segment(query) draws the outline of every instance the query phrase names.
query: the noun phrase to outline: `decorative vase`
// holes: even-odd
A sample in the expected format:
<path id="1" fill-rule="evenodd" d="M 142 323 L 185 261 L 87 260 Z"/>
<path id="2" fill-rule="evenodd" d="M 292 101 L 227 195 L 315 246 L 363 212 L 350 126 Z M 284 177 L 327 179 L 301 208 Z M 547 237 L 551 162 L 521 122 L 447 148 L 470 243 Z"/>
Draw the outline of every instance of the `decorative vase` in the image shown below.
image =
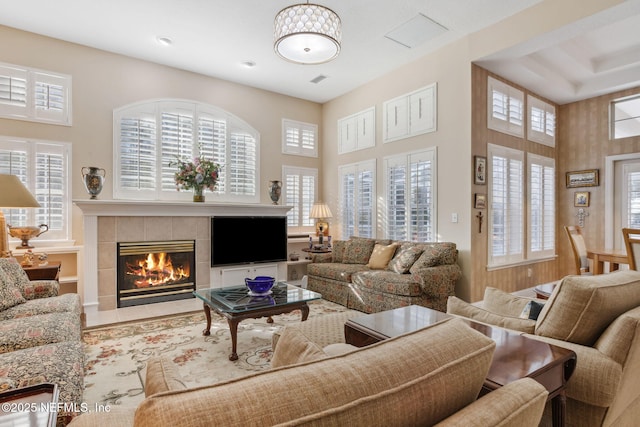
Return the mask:
<path id="1" fill-rule="evenodd" d="M 203 194 L 203 188 L 200 186 L 198 186 L 193 188 L 193 202 L 203 202 L 205 201 L 205 197 Z"/>
<path id="2" fill-rule="evenodd" d="M 90 199 L 97 199 L 98 193 L 99 195 L 102 190 L 106 173 L 104 169 L 96 167 L 82 167 L 81 172 L 83 177 L 83 181 L 87 192 L 91 195 Z"/>
<path id="3" fill-rule="evenodd" d="M 281 190 L 282 186 L 281 182 L 277 180 L 269 181 L 269 183 L 268 190 L 271 201 L 272 199 L 273 204 L 277 205 L 279 200 L 281 196 Z"/>

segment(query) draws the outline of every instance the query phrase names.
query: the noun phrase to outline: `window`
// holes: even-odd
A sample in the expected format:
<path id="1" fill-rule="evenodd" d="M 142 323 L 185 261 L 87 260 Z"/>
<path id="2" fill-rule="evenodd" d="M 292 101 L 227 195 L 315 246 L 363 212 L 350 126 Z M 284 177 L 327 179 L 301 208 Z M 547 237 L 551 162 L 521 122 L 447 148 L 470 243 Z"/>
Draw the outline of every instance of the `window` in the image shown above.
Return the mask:
<path id="1" fill-rule="evenodd" d="M 502 265 L 518 262 L 524 260 L 524 237 L 523 233 L 524 215 L 524 196 L 523 192 L 524 166 L 524 152 L 500 146 L 488 144 L 489 188 L 489 230 L 491 234 L 489 240 L 489 265 Z"/>
<path id="2" fill-rule="evenodd" d="M 5 137 L 0 137 L 0 173 L 16 175 L 32 193 L 42 207 L 33 209 L 3 209 L 7 224 L 14 226 L 28 226 L 45 224 L 50 228 L 47 232 L 38 238 L 38 241 L 56 241 L 60 242 L 70 240 L 71 231 L 70 220 L 70 176 L 69 172 L 70 158 L 70 144 L 57 142 L 24 140 Z"/>
<path id="3" fill-rule="evenodd" d="M 0 116 L 14 119 L 35 121 L 63 125 L 71 125 L 71 77 L 66 75 L 43 71 L 15 65 L 0 63 Z"/>
<path id="4" fill-rule="evenodd" d="M 317 190 L 317 181 L 318 173 L 317 169 L 288 166 L 283 166 L 283 170 L 282 174 L 284 181 L 284 186 L 283 190 L 284 198 L 284 204 L 293 207 L 287 214 L 288 220 L 287 222 L 290 232 L 292 227 L 314 227 L 314 220 L 309 218 L 310 211 L 316 198 Z"/>
<path id="5" fill-rule="evenodd" d="M 555 146 L 555 127 L 556 115 L 554 106 L 530 95 L 527 96 L 528 112 L 528 130 L 527 135 L 529 140 L 553 147 Z"/>
<path id="6" fill-rule="evenodd" d="M 524 93 L 496 79 L 488 77 L 488 128 L 501 132 L 521 137 L 524 137 Z"/>
<path id="7" fill-rule="evenodd" d="M 634 96 L 613 101 L 611 105 L 611 134 L 613 139 L 620 139 L 640 135 L 640 95 L 634 95 Z"/>
<path id="8" fill-rule="evenodd" d="M 339 215 L 342 226 L 342 237 L 356 236 L 373 238 L 376 234 L 375 211 L 376 160 L 371 160 L 353 164 L 341 166 L 339 170 L 339 197 L 341 206 Z"/>
<path id="9" fill-rule="evenodd" d="M 528 220 L 529 226 L 529 253 L 528 258 L 541 258 L 555 255 L 555 218 L 556 214 L 555 207 L 555 160 L 551 158 L 528 154 L 529 186 Z"/>
<path id="10" fill-rule="evenodd" d="M 384 174 L 386 202 L 385 237 L 396 240 L 406 240 L 422 242 L 435 241 L 437 236 L 436 211 L 436 190 L 437 186 L 436 149 L 432 149 L 386 158 L 384 162 Z"/>
<path id="11" fill-rule="evenodd" d="M 214 106 L 188 101 L 162 100 L 135 104 L 115 111 L 114 116 L 114 176 L 119 177 L 114 183 L 114 199 L 174 200 L 191 198 L 183 192 L 177 192 L 174 180 L 176 167 L 173 163 L 178 158 L 187 159 L 202 155 L 222 166 L 215 193 L 220 201 L 259 202 L 258 185 L 259 134 L 242 120 Z"/>
<path id="12" fill-rule="evenodd" d="M 285 119 L 282 120 L 282 133 L 283 137 L 282 146 L 282 152 L 286 154 L 291 154 L 312 157 L 318 157 L 317 138 L 317 125 Z"/>

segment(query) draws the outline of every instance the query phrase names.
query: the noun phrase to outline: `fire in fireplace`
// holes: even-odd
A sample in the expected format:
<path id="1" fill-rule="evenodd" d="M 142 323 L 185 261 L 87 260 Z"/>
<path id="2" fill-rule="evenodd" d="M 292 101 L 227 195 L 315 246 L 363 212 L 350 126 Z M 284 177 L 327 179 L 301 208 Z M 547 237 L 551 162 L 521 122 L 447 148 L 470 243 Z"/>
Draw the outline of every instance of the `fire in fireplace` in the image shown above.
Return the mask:
<path id="1" fill-rule="evenodd" d="M 195 287 L 195 240 L 185 241 L 137 242 L 121 242 L 117 244 L 118 257 L 117 262 L 117 308 L 182 299 L 192 298 Z"/>

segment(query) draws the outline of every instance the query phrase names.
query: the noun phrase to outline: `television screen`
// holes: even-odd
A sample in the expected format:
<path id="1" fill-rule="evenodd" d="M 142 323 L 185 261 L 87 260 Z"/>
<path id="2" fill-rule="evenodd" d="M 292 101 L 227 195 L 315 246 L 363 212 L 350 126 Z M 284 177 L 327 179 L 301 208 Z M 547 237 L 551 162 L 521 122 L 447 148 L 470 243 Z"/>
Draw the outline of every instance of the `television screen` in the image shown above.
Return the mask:
<path id="1" fill-rule="evenodd" d="M 286 261 L 287 257 L 287 217 L 263 216 L 217 216 L 211 218 L 211 266 Z"/>

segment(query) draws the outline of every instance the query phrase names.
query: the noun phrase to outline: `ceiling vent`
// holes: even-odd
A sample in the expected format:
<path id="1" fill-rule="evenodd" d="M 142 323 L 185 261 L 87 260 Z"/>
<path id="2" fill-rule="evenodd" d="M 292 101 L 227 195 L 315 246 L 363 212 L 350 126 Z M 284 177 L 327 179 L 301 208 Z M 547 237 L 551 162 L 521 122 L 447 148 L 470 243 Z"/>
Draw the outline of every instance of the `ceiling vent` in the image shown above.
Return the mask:
<path id="1" fill-rule="evenodd" d="M 422 14 L 418 14 L 417 16 L 397 27 L 385 35 L 385 37 L 408 48 L 413 48 L 448 31 L 448 29 Z"/>
<path id="2" fill-rule="evenodd" d="M 318 75 L 318 76 L 311 80 L 310 82 L 316 84 L 321 82 L 327 78 L 327 76 L 323 75 Z"/>

